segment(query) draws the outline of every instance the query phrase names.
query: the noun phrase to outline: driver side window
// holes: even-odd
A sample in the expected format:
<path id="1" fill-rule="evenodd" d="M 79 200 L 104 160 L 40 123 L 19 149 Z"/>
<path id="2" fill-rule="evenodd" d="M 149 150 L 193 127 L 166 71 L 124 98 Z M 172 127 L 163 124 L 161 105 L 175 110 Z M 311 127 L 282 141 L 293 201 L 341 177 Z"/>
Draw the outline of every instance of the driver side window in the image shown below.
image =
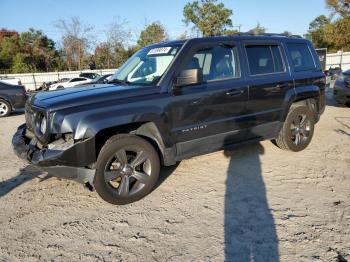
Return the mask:
<path id="1" fill-rule="evenodd" d="M 206 49 L 203 49 L 196 52 L 185 69 L 201 69 L 203 73 L 203 81 L 207 82 L 228 79 L 240 78 L 240 71 L 239 64 L 238 60 L 237 47 L 231 47 L 218 45 L 218 46 Z"/>

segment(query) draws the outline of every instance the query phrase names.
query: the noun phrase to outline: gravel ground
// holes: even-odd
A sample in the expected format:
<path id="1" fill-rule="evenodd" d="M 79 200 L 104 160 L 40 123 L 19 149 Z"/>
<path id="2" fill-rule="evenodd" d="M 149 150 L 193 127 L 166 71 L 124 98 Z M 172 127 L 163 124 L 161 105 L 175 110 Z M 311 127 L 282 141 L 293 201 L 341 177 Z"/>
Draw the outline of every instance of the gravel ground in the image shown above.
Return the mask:
<path id="1" fill-rule="evenodd" d="M 24 115 L 18 114 L 0 120 L 0 261 L 35 261 L 40 260 L 73 261 L 79 260 L 90 261 L 224 261 L 346 261 L 350 259 L 350 108 L 339 107 L 330 102 L 316 128 L 313 141 L 304 152 L 292 153 L 281 151 L 268 141 L 243 147 L 230 151 L 222 151 L 182 161 L 177 167 L 163 169 L 159 186 L 145 199 L 127 206 L 112 206 L 102 201 L 95 192 L 90 192 L 75 182 L 46 177 L 26 165 L 15 157 L 10 145 L 11 137 L 18 125 L 24 122 Z"/>

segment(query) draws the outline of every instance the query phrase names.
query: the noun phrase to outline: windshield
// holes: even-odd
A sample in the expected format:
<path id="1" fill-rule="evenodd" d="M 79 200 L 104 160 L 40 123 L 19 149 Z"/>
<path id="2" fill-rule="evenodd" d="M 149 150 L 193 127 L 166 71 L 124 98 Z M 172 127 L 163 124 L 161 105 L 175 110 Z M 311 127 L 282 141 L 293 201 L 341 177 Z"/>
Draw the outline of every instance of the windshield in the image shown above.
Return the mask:
<path id="1" fill-rule="evenodd" d="M 123 83 L 131 85 L 156 85 L 174 58 L 180 47 L 178 44 L 177 46 L 159 47 L 147 47 L 141 50 L 136 53 L 125 62 L 115 74 L 109 82 L 112 83 Z"/>

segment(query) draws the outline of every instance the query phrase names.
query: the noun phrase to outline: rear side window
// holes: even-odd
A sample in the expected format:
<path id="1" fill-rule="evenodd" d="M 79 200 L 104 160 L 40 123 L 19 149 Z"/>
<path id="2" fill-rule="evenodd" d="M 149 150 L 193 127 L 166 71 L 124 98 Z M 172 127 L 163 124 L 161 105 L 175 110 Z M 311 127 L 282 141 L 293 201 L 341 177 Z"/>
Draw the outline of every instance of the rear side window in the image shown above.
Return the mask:
<path id="1" fill-rule="evenodd" d="M 248 60 L 250 72 L 251 75 L 259 75 L 285 72 L 285 68 L 284 65 L 279 46 L 275 45 L 250 45 L 245 47 L 246 49 Z"/>
<path id="2" fill-rule="evenodd" d="M 309 48 L 307 44 L 299 43 L 288 43 L 287 46 L 288 49 L 292 60 L 292 64 L 294 69 L 294 71 L 298 72 L 303 71 L 307 71 L 316 69 L 316 67 Z"/>

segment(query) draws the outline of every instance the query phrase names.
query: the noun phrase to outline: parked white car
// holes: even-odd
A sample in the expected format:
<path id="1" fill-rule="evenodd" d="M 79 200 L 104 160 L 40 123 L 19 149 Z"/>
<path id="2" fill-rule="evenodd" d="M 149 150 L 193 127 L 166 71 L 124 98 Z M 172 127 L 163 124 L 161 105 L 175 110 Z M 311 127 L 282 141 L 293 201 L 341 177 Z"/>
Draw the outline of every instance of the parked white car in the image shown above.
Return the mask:
<path id="1" fill-rule="evenodd" d="M 21 81 L 19 80 L 21 79 L 15 78 L 2 78 L 1 77 L 0 82 L 2 82 L 12 85 L 22 85 Z"/>
<path id="2" fill-rule="evenodd" d="M 73 78 L 69 79 L 66 81 L 61 82 L 50 85 L 49 90 L 55 90 L 60 89 L 77 86 L 82 84 L 86 84 L 91 82 L 93 80 L 88 78 L 82 77 L 75 77 L 77 78 Z"/>

